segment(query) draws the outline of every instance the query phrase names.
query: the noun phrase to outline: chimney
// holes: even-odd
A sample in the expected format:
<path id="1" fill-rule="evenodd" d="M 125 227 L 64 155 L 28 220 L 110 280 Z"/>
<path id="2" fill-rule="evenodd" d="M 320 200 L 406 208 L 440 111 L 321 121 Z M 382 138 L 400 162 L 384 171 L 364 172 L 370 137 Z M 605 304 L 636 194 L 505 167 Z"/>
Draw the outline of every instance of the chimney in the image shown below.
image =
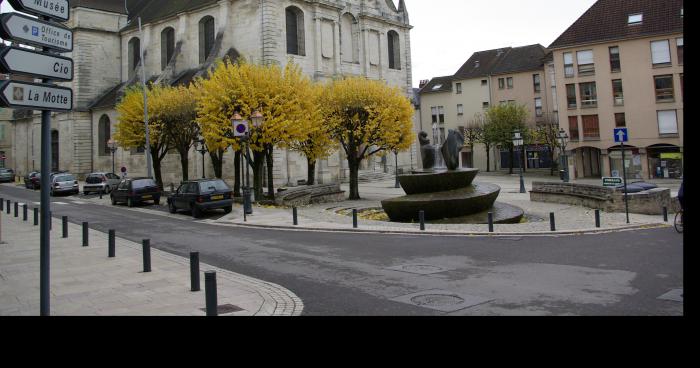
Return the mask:
<path id="1" fill-rule="evenodd" d="M 422 88 L 429 83 L 429 80 L 425 79 L 426 80 L 420 80 L 419 84 L 419 88 Z"/>

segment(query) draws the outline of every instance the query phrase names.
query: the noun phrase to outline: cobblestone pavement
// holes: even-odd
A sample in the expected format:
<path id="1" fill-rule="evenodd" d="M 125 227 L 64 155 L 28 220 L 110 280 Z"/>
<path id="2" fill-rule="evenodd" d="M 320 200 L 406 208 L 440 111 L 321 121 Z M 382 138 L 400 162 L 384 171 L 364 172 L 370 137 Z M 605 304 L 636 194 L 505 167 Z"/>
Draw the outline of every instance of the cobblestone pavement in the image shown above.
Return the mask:
<path id="1" fill-rule="evenodd" d="M 303 302 L 290 291 L 280 286 L 208 265 L 200 262 L 201 291 L 191 293 L 189 259 L 151 248 L 152 273 L 142 273 L 142 244 L 116 238 L 116 258 L 108 258 L 108 235 L 94 230 L 89 231 L 89 247 L 82 247 L 82 226 L 69 223 L 68 230 L 69 238 L 62 239 L 61 220 L 54 218 L 51 236 L 50 291 L 50 315 L 133 315 L 148 316 L 165 315 L 204 316 L 205 300 L 204 271 L 216 271 L 218 302 L 219 306 L 230 304 L 227 316 L 287 316 L 300 315 L 303 309 Z M 23 222 L 21 212 L 18 218 L 0 213 L 2 229 L 0 249 L 0 316 L 38 316 L 40 308 L 39 239 L 39 226 L 33 226 L 31 215 L 28 222 Z"/>

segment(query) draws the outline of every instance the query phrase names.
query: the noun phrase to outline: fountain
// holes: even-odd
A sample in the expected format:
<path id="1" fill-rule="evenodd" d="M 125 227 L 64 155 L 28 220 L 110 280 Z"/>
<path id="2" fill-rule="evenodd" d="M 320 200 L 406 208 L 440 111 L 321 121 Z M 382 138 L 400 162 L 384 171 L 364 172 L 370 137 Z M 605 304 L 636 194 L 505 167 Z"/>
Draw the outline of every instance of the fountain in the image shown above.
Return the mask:
<path id="1" fill-rule="evenodd" d="M 426 132 L 419 132 L 423 170 L 414 171 L 406 175 L 399 175 L 398 179 L 406 194 L 405 196 L 384 200 L 380 203 L 390 219 L 395 222 L 411 222 L 419 219 L 419 211 L 424 211 L 425 220 L 454 220 L 459 223 L 486 223 L 488 212 L 494 212 L 494 223 L 508 223 L 519 222 L 524 213 L 517 207 L 495 202 L 500 192 L 500 186 L 487 183 L 472 183 L 479 170 L 471 168 L 459 168 L 459 154 L 463 146 L 464 138 L 459 131 L 449 130 L 449 135 L 438 151 L 438 145 L 431 145 Z M 445 168 L 436 167 L 439 161 L 444 162 Z"/>

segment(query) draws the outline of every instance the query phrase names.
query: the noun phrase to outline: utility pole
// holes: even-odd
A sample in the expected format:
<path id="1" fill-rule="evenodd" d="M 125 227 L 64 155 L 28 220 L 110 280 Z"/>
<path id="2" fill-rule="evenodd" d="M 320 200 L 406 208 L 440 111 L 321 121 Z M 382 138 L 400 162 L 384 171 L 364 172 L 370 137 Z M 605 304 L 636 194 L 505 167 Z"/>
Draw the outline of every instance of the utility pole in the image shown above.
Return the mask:
<path id="1" fill-rule="evenodd" d="M 152 169 L 150 147 L 149 121 L 148 118 L 147 93 L 146 78 L 145 63 L 143 49 L 143 45 L 145 42 L 141 23 L 141 19 L 142 18 L 138 17 L 138 23 L 141 42 L 139 42 L 139 46 L 140 60 L 142 71 L 143 96 L 144 98 L 144 119 L 146 140 L 145 147 L 145 153 L 147 164 L 147 177 L 152 178 Z"/>

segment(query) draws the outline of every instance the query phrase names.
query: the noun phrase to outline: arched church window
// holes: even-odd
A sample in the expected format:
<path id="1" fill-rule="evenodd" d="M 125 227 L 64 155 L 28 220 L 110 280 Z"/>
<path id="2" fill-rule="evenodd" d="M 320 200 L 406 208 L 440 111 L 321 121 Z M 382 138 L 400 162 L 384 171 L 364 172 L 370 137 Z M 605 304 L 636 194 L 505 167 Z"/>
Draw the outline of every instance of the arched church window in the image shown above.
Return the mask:
<path id="1" fill-rule="evenodd" d="M 199 64 L 204 63 L 211 52 L 214 46 L 215 38 L 215 19 L 211 16 L 206 16 L 200 20 L 199 25 Z"/>
<path id="2" fill-rule="evenodd" d="M 398 33 L 392 30 L 388 32 L 388 45 L 389 67 L 390 69 L 394 69 L 401 70 L 400 46 L 400 42 Z"/>
<path id="3" fill-rule="evenodd" d="M 137 68 L 140 62 L 140 41 L 138 37 L 134 37 L 129 40 L 128 45 L 128 75 L 130 79 L 134 75 Z"/>
<path id="4" fill-rule="evenodd" d="M 101 116 L 98 125 L 98 155 L 103 156 L 110 155 L 110 152 L 108 142 L 111 137 L 111 123 L 109 118 L 106 114 Z"/>
<path id="5" fill-rule="evenodd" d="M 174 54 L 175 44 L 175 30 L 171 27 L 166 27 L 161 33 L 161 70 L 164 70 L 170 62 Z"/>
<path id="6" fill-rule="evenodd" d="M 305 43 L 304 20 L 304 14 L 299 8 L 292 6 L 285 9 L 286 19 L 286 30 L 287 52 L 289 54 L 305 56 Z"/>

